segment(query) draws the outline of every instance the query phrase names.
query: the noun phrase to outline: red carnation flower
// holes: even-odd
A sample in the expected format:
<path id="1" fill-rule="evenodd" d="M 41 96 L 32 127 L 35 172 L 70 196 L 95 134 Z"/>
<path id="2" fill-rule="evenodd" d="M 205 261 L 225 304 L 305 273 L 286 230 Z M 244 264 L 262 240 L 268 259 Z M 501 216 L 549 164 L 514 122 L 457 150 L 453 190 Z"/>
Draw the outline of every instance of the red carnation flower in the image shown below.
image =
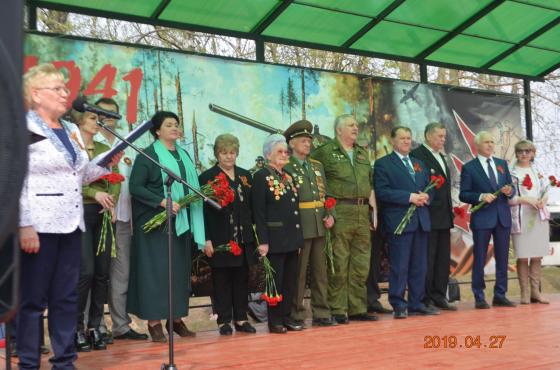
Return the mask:
<path id="1" fill-rule="evenodd" d="M 242 250 L 238 244 L 234 241 L 232 239 L 229 243 L 230 249 L 230 251 L 234 256 L 238 256 L 242 254 Z"/>
<path id="2" fill-rule="evenodd" d="M 502 174 L 504 174 L 504 168 L 500 165 L 497 166 L 497 171 L 498 171 Z"/>
<path id="3" fill-rule="evenodd" d="M 533 186 L 532 180 L 528 174 L 526 174 L 522 182 L 522 186 L 523 186 L 527 188 L 527 190 L 531 190 Z"/>
<path id="4" fill-rule="evenodd" d="M 112 184 L 117 184 L 123 182 L 125 179 L 125 177 L 117 173 L 112 173 L 114 172 L 111 173 L 100 177 L 100 179 L 105 180 Z"/>
<path id="5" fill-rule="evenodd" d="M 417 162 L 415 162 L 413 168 L 415 172 L 422 172 L 422 169 L 419 163 Z"/>
<path id="6" fill-rule="evenodd" d="M 336 199 L 331 197 L 330 197 L 325 200 L 325 208 L 328 210 L 330 210 L 334 208 L 336 204 Z"/>

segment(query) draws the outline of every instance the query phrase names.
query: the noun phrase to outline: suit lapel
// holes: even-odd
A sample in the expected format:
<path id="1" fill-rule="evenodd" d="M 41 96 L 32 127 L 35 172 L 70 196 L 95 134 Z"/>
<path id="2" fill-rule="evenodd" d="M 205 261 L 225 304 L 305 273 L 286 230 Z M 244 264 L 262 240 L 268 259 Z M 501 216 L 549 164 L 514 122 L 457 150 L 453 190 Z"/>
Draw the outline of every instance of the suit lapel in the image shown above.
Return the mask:
<path id="1" fill-rule="evenodd" d="M 442 159 L 445 164 L 445 170 L 442 168 L 440 164 L 434 156 L 434 154 L 427 148 L 423 145 L 422 144 L 421 149 L 424 153 L 425 159 L 426 157 L 431 164 L 431 166 L 437 168 L 446 179 L 447 179 L 449 171 L 447 164 L 444 157 L 439 153 L 437 154 L 440 155 Z"/>
<path id="2" fill-rule="evenodd" d="M 492 157 L 493 160 L 496 168 L 497 184 L 499 189 L 500 188 L 504 185 L 505 185 L 505 173 L 502 172 L 505 171 L 503 166 L 502 165 L 496 157 Z M 503 169 L 501 170 L 501 172 L 499 168 Z"/>
<path id="3" fill-rule="evenodd" d="M 477 158 L 474 159 L 474 167 L 476 171 L 478 171 L 480 176 L 485 179 L 486 182 L 490 189 L 491 188 L 492 190 L 492 184 L 491 186 L 490 180 L 488 176 L 484 170 L 480 161 L 477 156 Z"/>
<path id="4" fill-rule="evenodd" d="M 395 164 L 404 174 L 410 183 L 414 185 L 414 188 L 416 188 L 416 183 L 415 183 L 403 162 L 397 154 L 393 151 L 390 156 L 390 158 Z M 409 158 L 411 158 L 410 155 Z M 415 175 L 416 177 L 416 172 Z"/>

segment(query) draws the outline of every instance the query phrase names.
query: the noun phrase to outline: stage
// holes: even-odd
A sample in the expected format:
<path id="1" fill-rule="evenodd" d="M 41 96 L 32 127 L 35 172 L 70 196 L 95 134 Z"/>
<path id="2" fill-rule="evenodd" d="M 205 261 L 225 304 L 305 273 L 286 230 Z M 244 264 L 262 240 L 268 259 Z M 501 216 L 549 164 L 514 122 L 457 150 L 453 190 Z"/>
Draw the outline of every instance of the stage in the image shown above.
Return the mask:
<path id="1" fill-rule="evenodd" d="M 552 301 L 550 305 L 525 305 L 514 308 L 492 308 L 488 310 L 474 310 L 472 303 L 461 303 L 457 312 L 442 312 L 440 316 L 422 317 L 410 317 L 404 320 L 395 320 L 389 315 L 381 315 L 380 321 L 365 323 L 354 322 L 329 328 L 309 328 L 301 332 L 290 332 L 286 335 L 268 334 L 266 324 L 257 324 L 257 335 L 235 334 L 231 337 L 221 337 L 217 331 L 199 332 L 194 340 L 175 337 L 175 364 L 179 370 L 194 369 L 223 369 L 228 368 L 251 369 L 423 369 L 560 369 L 560 294 L 545 296 Z M 161 364 L 167 361 L 167 345 L 125 340 L 117 341 L 106 350 L 80 354 L 76 365 L 80 370 L 99 369 L 159 369 Z M 44 355 L 42 368 L 51 368 Z"/>

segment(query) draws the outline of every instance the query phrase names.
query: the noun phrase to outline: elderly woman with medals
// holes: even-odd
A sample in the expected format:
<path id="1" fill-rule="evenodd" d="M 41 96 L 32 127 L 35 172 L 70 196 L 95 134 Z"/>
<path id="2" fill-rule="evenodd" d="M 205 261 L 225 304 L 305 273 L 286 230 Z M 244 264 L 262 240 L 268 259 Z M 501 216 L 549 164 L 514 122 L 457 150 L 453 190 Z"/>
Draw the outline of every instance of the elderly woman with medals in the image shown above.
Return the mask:
<path id="1" fill-rule="evenodd" d="M 168 316 L 168 297 L 167 293 L 168 279 L 168 264 L 167 231 L 164 224 L 155 230 L 144 233 L 142 226 L 166 207 L 165 195 L 167 191 L 165 181 L 167 177 L 158 167 L 143 156 L 137 156 L 132 169 L 129 186 L 132 203 L 133 233 L 131 253 L 129 286 L 127 305 L 128 312 L 148 321 L 148 329 L 153 342 L 167 342 L 160 321 Z M 182 337 L 194 336 L 181 319 L 188 314 L 190 290 L 191 260 L 191 235 L 201 248 L 205 243 L 205 233 L 203 215 L 203 207 L 201 202 L 194 202 L 187 208 L 181 208 L 177 202 L 189 193 L 189 188 L 175 181 L 172 186 L 172 212 L 177 216 L 173 218 L 172 254 L 174 263 L 172 287 L 174 292 L 173 301 L 173 310 L 174 314 L 172 330 Z M 150 130 L 156 139 L 153 144 L 144 149 L 144 152 L 170 169 L 194 187 L 198 187 L 198 178 L 193 162 L 187 153 L 175 144 L 181 133 L 178 116 L 171 112 L 159 111 L 151 119 L 153 126 Z"/>
<path id="2" fill-rule="evenodd" d="M 224 174 L 229 182 L 229 187 L 234 190 L 235 197 L 233 202 L 217 210 L 205 203 L 204 210 L 205 229 L 207 238 L 204 251 L 212 268 L 212 278 L 214 290 L 214 302 L 218 316 L 217 321 L 221 335 L 231 335 L 233 331 L 230 324 L 233 319 L 236 332 L 256 333 L 255 328 L 247 321 L 248 297 L 248 265 L 256 261 L 250 197 L 252 176 L 249 171 L 236 166 L 236 160 L 239 153 L 239 140 L 231 134 L 222 134 L 215 139 L 214 153 L 218 163 L 200 175 L 199 180 L 200 184 L 205 184 Z M 236 248 L 232 249 L 233 244 Z"/>
<path id="3" fill-rule="evenodd" d="M 304 243 L 298 207 L 298 193 L 292 178 L 288 173 L 284 171 L 284 166 L 290 161 L 285 137 L 279 134 L 273 134 L 266 139 L 263 148 L 263 154 L 267 161 L 265 167 L 254 174 L 252 194 L 253 208 L 253 213 L 259 245 L 258 252 L 261 256 L 267 256 L 274 271 L 274 280 L 278 293 L 284 297 L 277 305 L 268 305 L 268 323 L 270 332 L 281 334 L 286 333 L 288 329 L 293 331 L 302 330 L 302 326 L 294 322 L 290 317 L 291 305 L 296 284 L 298 253 Z"/>

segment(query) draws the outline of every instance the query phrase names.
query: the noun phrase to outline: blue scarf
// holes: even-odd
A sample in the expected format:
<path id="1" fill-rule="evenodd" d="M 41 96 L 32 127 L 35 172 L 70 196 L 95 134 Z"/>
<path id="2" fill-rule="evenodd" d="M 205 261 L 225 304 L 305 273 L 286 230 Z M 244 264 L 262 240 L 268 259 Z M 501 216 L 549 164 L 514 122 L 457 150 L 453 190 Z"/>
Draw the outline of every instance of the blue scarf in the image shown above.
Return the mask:
<path id="1" fill-rule="evenodd" d="M 187 211 L 185 207 L 181 208 L 176 217 L 175 227 L 177 237 L 190 230 L 192 224 L 192 231 L 195 242 L 199 245 L 205 245 L 205 233 L 203 215 L 203 206 L 201 201 L 197 201 L 189 204 L 190 212 L 190 223 L 187 215 Z M 179 176 L 180 172 L 179 165 L 176 159 L 160 141 L 156 140 L 153 146 L 161 164 L 162 164 Z M 197 173 L 194 165 L 187 153 L 182 149 L 177 146 L 176 148 L 180 158 L 184 165 L 186 172 L 186 181 L 197 190 L 200 189 Z M 172 200 L 176 202 L 183 198 L 185 195 L 183 184 L 175 181 L 172 185 L 171 190 Z M 163 181 L 164 197 L 167 197 L 167 186 L 165 185 L 168 175 L 161 171 Z"/>

